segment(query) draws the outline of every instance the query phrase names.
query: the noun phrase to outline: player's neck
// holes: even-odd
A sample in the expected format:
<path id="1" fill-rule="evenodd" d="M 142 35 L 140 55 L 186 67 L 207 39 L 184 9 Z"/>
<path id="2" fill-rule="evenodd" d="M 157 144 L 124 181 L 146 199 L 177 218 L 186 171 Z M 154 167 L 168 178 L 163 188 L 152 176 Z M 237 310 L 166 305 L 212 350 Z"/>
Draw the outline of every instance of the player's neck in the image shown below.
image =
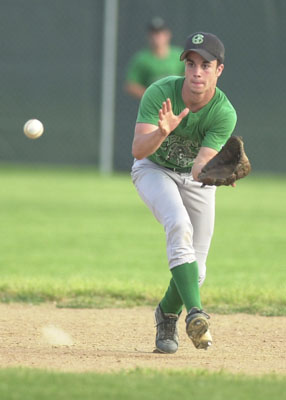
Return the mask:
<path id="1" fill-rule="evenodd" d="M 154 48 L 152 48 L 152 53 L 158 58 L 165 58 L 169 55 L 169 51 L 170 51 L 169 45 L 165 45 L 167 46 L 162 46 Z"/>
<path id="2" fill-rule="evenodd" d="M 182 97 L 185 104 L 190 110 L 190 111 L 195 113 L 209 103 L 215 94 L 215 88 L 207 92 L 203 93 L 190 92 L 183 88 L 182 93 Z"/>

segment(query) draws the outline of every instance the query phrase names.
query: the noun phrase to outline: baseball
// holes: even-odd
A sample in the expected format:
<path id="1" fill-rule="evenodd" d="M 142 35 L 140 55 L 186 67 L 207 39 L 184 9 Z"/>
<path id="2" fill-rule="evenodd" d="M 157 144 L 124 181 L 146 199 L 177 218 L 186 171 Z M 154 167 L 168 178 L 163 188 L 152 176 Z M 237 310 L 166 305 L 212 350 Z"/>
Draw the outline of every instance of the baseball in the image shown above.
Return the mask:
<path id="1" fill-rule="evenodd" d="M 26 136 L 31 139 L 36 139 L 42 135 L 44 131 L 44 127 L 41 121 L 40 121 L 36 119 L 30 119 L 24 124 L 24 128 L 23 129 Z"/>

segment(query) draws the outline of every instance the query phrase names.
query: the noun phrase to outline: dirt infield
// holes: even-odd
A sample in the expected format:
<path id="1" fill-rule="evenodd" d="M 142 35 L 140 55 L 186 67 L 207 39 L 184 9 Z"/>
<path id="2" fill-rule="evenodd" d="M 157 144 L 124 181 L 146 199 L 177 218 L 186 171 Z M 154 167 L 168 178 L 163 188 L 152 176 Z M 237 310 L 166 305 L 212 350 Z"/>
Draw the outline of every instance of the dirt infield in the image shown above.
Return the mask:
<path id="1" fill-rule="evenodd" d="M 155 329 L 152 309 L 147 307 L 130 309 L 60 309 L 52 305 L 31 306 L 14 304 L 10 305 L 2 305 L 0 307 L 0 367 L 19 366 L 81 372 L 88 371 L 109 372 L 140 367 L 160 369 L 170 368 L 174 369 L 199 368 L 215 371 L 223 370 L 235 373 L 258 374 L 271 373 L 286 374 L 286 343 L 285 339 L 286 325 L 286 317 L 265 317 L 241 314 L 229 315 L 211 315 L 211 330 L 214 341 L 213 346 L 207 351 L 195 349 L 184 330 L 184 314 L 179 321 L 180 344 L 178 352 L 173 355 L 153 354 Z"/>

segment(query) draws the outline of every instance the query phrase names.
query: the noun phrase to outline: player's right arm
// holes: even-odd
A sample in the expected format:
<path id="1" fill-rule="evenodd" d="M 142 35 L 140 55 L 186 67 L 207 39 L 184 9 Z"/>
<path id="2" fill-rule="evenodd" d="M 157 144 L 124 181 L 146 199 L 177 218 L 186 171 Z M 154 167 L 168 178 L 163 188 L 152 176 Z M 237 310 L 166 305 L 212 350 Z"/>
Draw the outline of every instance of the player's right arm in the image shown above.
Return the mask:
<path id="1" fill-rule="evenodd" d="M 185 108 L 178 116 L 173 114 L 171 100 L 167 99 L 162 105 L 162 107 L 159 111 L 159 115 L 158 126 L 152 124 L 144 123 L 137 123 L 135 127 L 135 131 L 133 143 L 132 148 L 132 153 L 135 158 L 139 160 L 149 156 L 155 152 L 161 145 L 166 138 L 179 124 L 185 116 L 189 113 L 189 109 Z"/>
<path id="2" fill-rule="evenodd" d="M 138 83 L 131 82 L 127 82 L 125 85 L 125 91 L 130 95 L 138 99 L 141 99 L 146 89 L 145 87 Z"/>
<path id="3" fill-rule="evenodd" d="M 144 55 L 146 51 L 139 51 L 133 56 L 128 65 L 125 84 L 124 88 L 127 93 L 132 96 L 138 99 L 141 99 L 143 95 L 146 90 L 147 85 L 146 80 L 146 72 L 147 68 Z"/>
<path id="4" fill-rule="evenodd" d="M 132 154 L 135 158 L 139 160 L 149 156 L 155 152 L 161 145 L 165 138 L 160 130 L 158 126 L 146 123 L 136 123 L 135 130 L 132 148 Z"/>

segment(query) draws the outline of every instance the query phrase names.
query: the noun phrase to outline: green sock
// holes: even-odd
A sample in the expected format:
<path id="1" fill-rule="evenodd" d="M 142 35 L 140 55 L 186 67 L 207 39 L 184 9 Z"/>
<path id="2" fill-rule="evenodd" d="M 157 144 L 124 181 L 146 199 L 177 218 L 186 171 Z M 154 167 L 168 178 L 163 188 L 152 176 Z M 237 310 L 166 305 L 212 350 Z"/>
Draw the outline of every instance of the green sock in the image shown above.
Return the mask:
<path id="1" fill-rule="evenodd" d="M 184 304 L 181 298 L 176 285 L 173 279 L 174 278 L 171 278 L 169 286 L 163 298 L 160 303 L 161 308 L 164 313 L 168 313 L 179 314 L 182 310 L 183 304 Z"/>
<path id="2" fill-rule="evenodd" d="M 171 272 L 179 294 L 188 312 L 192 307 L 197 307 L 200 309 L 202 308 L 201 303 L 200 297 L 200 293 L 198 279 L 198 265 L 196 261 L 192 263 L 186 263 L 173 268 Z"/>

